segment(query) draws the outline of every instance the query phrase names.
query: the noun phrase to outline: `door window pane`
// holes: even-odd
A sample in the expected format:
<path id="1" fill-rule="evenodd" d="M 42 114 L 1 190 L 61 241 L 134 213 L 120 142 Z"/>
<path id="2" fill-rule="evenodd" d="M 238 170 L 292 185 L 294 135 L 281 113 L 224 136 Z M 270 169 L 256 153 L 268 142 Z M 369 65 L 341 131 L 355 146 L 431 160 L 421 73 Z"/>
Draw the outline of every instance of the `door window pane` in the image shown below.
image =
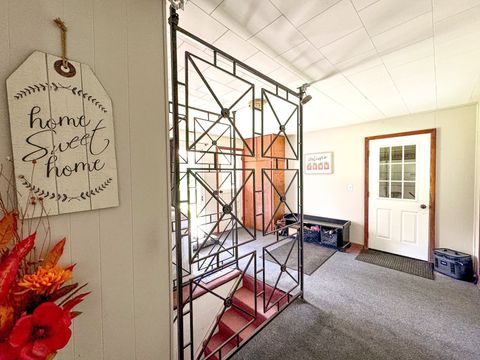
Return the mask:
<path id="1" fill-rule="evenodd" d="M 391 185 L 391 198 L 397 198 L 401 199 L 402 197 L 402 182 L 393 182 L 392 180 Z"/>
<path id="2" fill-rule="evenodd" d="M 383 147 L 381 148 L 380 149 L 380 163 L 388 163 L 390 160 L 390 148 L 388 147 Z"/>
<path id="3" fill-rule="evenodd" d="M 416 160 L 416 145 L 408 145 L 404 147 L 405 154 L 404 155 L 405 162 L 412 162 Z"/>
<path id="4" fill-rule="evenodd" d="M 401 181 L 402 179 L 402 164 L 400 163 L 393 163 L 391 166 L 392 171 L 391 172 L 391 179 L 397 181 Z"/>
<path id="5" fill-rule="evenodd" d="M 389 180 L 389 170 L 390 166 L 387 162 L 387 164 L 380 164 L 380 170 L 379 179 L 382 180 Z"/>
<path id="6" fill-rule="evenodd" d="M 404 165 L 404 180 L 407 181 L 415 181 L 416 177 L 416 164 L 414 163 L 408 163 Z"/>
<path id="7" fill-rule="evenodd" d="M 388 191 L 388 182 L 380 182 L 379 185 L 379 197 L 386 198 L 390 197 L 389 196 Z"/>
<path id="8" fill-rule="evenodd" d="M 403 199 L 415 199 L 415 182 L 405 182 L 404 185 Z"/>
<path id="9" fill-rule="evenodd" d="M 401 146 L 395 146 L 391 148 L 392 154 L 392 162 L 400 162 L 402 161 L 403 153 L 403 147 Z"/>

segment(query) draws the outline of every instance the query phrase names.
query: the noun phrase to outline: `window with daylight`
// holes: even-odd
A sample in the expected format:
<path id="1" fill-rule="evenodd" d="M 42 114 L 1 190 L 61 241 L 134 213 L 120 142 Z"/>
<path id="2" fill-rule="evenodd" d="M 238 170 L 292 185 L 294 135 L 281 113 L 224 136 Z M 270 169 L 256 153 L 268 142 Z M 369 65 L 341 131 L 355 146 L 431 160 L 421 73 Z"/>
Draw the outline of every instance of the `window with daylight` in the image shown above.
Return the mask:
<path id="1" fill-rule="evenodd" d="M 416 196 L 416 145 L 406 145 L 400 146 L 381 147 L 379 157 L 379 197 L 384 198 L 400 199 L 415 200 Z"/>

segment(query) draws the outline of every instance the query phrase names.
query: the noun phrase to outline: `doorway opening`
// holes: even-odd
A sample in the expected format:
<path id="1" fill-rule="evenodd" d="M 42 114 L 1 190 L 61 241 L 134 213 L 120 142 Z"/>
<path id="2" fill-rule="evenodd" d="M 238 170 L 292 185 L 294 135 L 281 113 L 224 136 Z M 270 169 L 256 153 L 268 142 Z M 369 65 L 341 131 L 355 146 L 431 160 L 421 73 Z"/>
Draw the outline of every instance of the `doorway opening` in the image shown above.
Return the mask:
<path id="1" fill-rule="evenodd" d="M 427 261 L 432 262 L 435 243 L 435 210 L 436 176 L 436 128 L 416 131 L 374 136 L 365 138 L 364 227 L 364 247 Z"/>

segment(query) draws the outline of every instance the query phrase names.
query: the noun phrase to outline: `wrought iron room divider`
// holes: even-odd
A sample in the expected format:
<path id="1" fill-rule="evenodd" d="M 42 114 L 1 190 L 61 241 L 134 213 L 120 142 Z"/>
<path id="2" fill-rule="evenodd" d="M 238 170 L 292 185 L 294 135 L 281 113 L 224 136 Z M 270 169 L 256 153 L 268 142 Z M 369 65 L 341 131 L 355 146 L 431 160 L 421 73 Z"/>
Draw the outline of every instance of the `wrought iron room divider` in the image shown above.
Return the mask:
<path id="1" fill-rule="evenodd" d="M 179 26 L 179 16 L 172 6 L 170 12 L 170 77 L 171 81 L 170 112 L 172 207 L 172 242 L 174 281 L 174 325 L 176 329 L 177 355 L 179 359 L 220 359 L 230 356 L 271 320 L 303 293 L 303 185 L 302 104 L 303 92 L 291 90 Z M 224 316 L 231 309 L 235 309 L 246 322 L 232 333 L 221 343 L 212 344 Z M 240 290 L 251 282 L 252 304 L 250 308 L 239 306 L 236 300 Z M 248 168 L 247 161 L 258 158 L 264 160 L 266 168 Z M 287 224 L 277 220 L 285 210 L 293 215 L 294 221 Z M 288 243 L 286 257 L 277 256 L 272 249 Z M 269 190 L 279 202 L 270 208 L 264 197 Z M 285 154 L 279 157 L 271 148 L 279 146 L 281 138 L 284 142 Z M 208 285 L 227 278 L 226 287 Z M 252 222 L 246 223 L 246 213 L 253 213 Z M 249 326 L 255 330 L 246 336 L 246 330 Z M 278 186 L 275 180 L 280 178 L 284 186 Z M 212 302 L 202 300 L 206 296 L 212 296 Z"/>

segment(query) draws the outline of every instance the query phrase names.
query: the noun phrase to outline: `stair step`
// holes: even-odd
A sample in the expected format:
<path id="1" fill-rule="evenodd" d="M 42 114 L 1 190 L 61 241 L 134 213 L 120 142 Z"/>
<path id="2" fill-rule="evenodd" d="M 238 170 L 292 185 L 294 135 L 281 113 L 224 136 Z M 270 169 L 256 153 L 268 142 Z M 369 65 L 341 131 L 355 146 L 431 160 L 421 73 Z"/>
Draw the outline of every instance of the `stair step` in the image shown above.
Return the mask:
<path id="1" fill-rule="evenodd" d="M 269 308 L 278 300 L 282 298 L 285 294 L 284 292 L 271 286 L 266 283 L 265 290 L 265 296 L 267 303 L 273 291 L 274 293 L 269 302 Z M 254 278 L 247 275 L 243 277 L 243 286 L 253 292 L 254 287 L 253 282 L 254 284 Z M 263 297 L 263 282 L 257 279 L 257 296 L 264 298 Z M 280 301 L 280 306 L 282 306 L 288 302 L 287 296 Z"/>
<path id="2" fill-rule="evenodd" d="M 242 341 L 246 339 L 254 332 L 257 327 L 254 322 L 250 323 L 247 327 L 247 324 L 254 318 L 248 318 L 245 314 L 235 308 L 231 308 L 224 313 L 219 324 L 219 332 L 223 332 L 229 336 L 239 333 L 240 341 Z M 244 328 L 241 332 L 239 331 Z"/>
<path id="3" fill-rule="evenodd" d="M 255 304 L 254 293 L 250 290 L 246 288 L 242 287 L 236 291 L 233 300 L 234 304 L 240 308 L 244 310 L 250 314 L 254 314 Z M 264 313 L 263 308 L 263 297 L 257 297 L 256 301 L 257 305 L 257 318 L 255 324 L 259 325 L 272 316 L 276 313 L 276 307 L 273 308 Z"/>
<path id="4" fill-rule="evenodd" d="M 217 352 L 210 359 L 218 360 L 220 358 L 218 352 L 215 351 L 230 337 L 226 333 L 219 332 L 213 336 L 210 340 L 208 344 L 205 349 L 205 355 L 209 355 L 213 352 Z M 220 351 L 221 353 L 221 358 L 223 359 L 235 348 L 237 344 L 236 339 L 232 339 L 232 340 L 224 345 Z"/>
<path id="5" fill-rule="evenodd" d="M 223 314 L 219 322 L 218 331 L 210 340 L 206 346 L 204 354 L 207 356 L 218 350 L 223 343 L 237 333 L 240 342 L 250 337 L 259 326 L 277 312 L 277 306 L 274 306 L 266 312 L 263 311 L 263 284 L 257 280 L 257 297 L 255 297 L 254 288 L 254 278 L 244 274 L 243 282 L 243 286 L 236 291 L 233 297 L 233 304 L 249 314 L 246 314 L 233 306 Z M 221 357 L 219 353 L 212 354 L 211 359 L 217 360 L 225 358 L 237 345 L 237 337 L 235 337 L 224 345 L 221 350 Z M 277 289 L 269 302 L 272 304 L 283 296 L 285 293 Z M 273 287 L 266 285 L 265 290 L 267 299 L 273 291 Z M 252 321 L 255 308 L 255 302 L 257 306 L 257 313 L 256 318 L 250 325 L 249 322 Z M 286 297 L 280 301 L 280 305 L 285 304 L 288 300 Z M 243 327 L 246 328 L 240 332 Z M 247 315 L 252 314 L 252 316 Z"/>

